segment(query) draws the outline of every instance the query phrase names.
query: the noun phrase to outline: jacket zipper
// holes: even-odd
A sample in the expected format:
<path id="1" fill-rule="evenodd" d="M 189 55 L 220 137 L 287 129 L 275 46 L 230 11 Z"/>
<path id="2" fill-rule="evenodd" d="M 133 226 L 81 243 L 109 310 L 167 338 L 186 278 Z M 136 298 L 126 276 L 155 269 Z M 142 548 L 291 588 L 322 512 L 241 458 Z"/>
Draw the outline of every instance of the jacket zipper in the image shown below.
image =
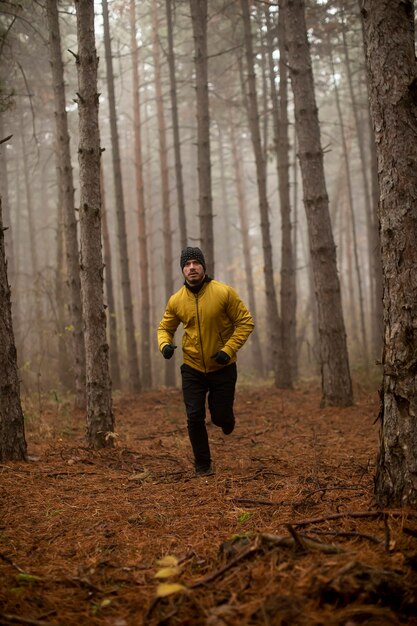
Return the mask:
<path id="1" fill-rule="evenodd" d="M 201 333 L 200 322 L 198 306 L 198 294 L 194 294 L 195 296 L 196 311 L 197 317 L 198 332 L 201 351 L 202 361 L 204 369 L 205 373 L 206 372 L 206 368 L 203 350 L 203 346 Z"/>

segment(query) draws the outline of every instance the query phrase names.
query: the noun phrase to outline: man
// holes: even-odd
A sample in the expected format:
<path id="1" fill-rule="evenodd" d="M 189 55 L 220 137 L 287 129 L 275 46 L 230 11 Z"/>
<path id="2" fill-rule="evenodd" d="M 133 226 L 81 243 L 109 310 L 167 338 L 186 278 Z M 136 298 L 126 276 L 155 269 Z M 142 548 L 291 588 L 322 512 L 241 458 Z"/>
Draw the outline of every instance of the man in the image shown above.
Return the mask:
<path id="1" fill-rule="evenodd" d="M 186 409 L 188 432 L 194 456 L 196 474 L 201 476 L 213 474 L 208 437 L 205 421 L 206 394 L 212 422 L 223 430 L 224 435 L 232 434 L 235 424 L 233 406 L 237 376 L 236 353 L 246 341 L 255 326 L 250 313 L 234 289 L 207 276 L 205 258 L 199 247 L 187 247 L 181 252 L 180 265 L 185 279 L 184 286 L 171 296 L 157 331 L 159 348 L 165 358 L 170 360 L 176 347 L 173 343 L 174 334 L 180 323 L 185 327 L 182 341 L 183 361 L 181 368 L 183 397 Z"/>

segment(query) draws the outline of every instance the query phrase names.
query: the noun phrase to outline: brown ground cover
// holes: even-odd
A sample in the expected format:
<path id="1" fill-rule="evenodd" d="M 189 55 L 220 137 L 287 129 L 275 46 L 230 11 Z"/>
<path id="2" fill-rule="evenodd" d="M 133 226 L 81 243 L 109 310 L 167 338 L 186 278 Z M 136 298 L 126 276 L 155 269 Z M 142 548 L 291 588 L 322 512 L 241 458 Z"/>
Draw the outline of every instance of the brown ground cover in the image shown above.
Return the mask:
<path id="1" fill-rule="evenodd" d="M 373 501 L 373 478 L 378 441 L 377 392 L 356 389 L 356 405 L 346 409 L 320 408 L 320 392 L 315 384 L 304 385 L 288 393 L 269 386 L 239 386 L 236 405 L 238 427 L 230 438 L 210 424 L 209 431 L 216 472 L 208 478 L 194 478 L 180 391 L 164 389 L 145 393 L 136 398 L 115 397 L 117 436 L 115 449 L 95 452 L 85 448 L 83 417 L 73 414 L 66 403 L 49 402 L 27 411 L 28 463 L 6 463 L 0 466 L 1 509 L 0 532 L 0 624 L 118 626 L 159 625 L 231 626 L 244 625 L 333 626 L 417 624 L 417 512 L 406 510 L 378 511 Z"/>

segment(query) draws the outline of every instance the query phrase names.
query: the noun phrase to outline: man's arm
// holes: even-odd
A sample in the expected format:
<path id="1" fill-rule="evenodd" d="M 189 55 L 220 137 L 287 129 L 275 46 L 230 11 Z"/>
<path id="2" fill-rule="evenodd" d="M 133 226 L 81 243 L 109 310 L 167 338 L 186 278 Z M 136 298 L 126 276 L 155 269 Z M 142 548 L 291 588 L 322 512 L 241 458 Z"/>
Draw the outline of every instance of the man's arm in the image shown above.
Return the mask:
<path id="1" fill-rule="evenodd" d="M 180 321 L 172 307 L 171 298 L 168 302 L 166 310 L 160 323 L 157 330 L 157 337 L 159 349 L 162 353 L 164 346 L 172 344 L 175 332 L 179 325 Z"/>
<path id="2" fill-rule="evenodd" d="M 254 321 L 249 311 L 244 303 L 233 288 L 230 288 L 228 305 L 227 306 L 227 314 L 233 323 L 235 328 L 232 335 L 221 350 L 231 357 L 233 357 L 236 353 L 244 344 L 254 329 Z"/>

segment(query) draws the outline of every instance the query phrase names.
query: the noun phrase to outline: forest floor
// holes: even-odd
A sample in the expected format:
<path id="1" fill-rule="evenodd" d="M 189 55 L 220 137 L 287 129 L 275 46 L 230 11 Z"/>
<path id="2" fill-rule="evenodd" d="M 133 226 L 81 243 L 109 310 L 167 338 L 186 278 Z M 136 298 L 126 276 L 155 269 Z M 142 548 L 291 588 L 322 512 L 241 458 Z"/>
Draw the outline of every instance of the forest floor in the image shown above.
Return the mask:
<path id="1" fill-rule="evenodd" d="M 203 478 L 194 476 L 180 390 L 159 389 L 128 398 L 115 395 L 116 447 L 99 452 L 85 448 L 83 416 L 74 414 L 68 402 L 40 400 L 38 405 L 26 406 L 29 463 L 7 463 L 0 465 L 0 623 L 4 625 L 93 626 L 185 625 L 196 626 L 333 626 L 417 624 L 417 512 L 409 510 L 378 510 L 373 500 L 373 480 L 378 443 L 378 393 L 356 385 L 356 404 L 349 408 L 320 408 L 320 390 L 316 383 L 303 384 L 293 391 L 282 392 L 270 386 L 238 385 L 236 404 L 237 428 L 228 438 L 210 423 L 209 432 L 216 474 Z"/>

